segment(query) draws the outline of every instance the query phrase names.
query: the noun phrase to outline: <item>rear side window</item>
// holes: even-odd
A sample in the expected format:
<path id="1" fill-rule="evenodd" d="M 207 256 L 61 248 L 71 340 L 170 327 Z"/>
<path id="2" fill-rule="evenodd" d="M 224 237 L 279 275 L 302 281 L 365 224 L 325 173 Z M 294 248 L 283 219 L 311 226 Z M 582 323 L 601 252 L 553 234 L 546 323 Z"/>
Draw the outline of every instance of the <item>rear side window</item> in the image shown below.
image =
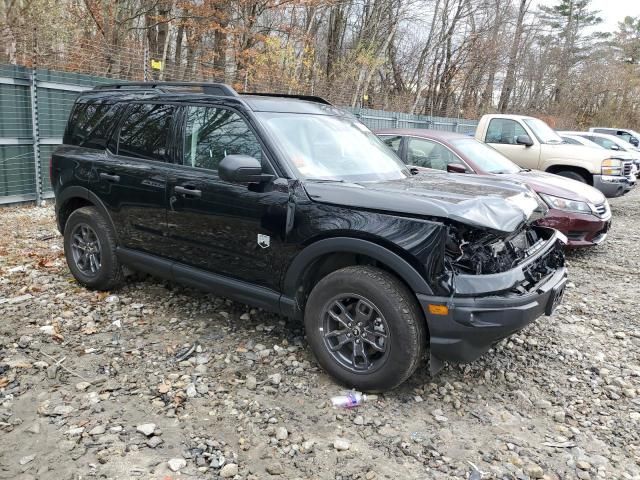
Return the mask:
<path id="1" fill-rule="evenodd" d="M 565 143 L 569 144 L 578 145 L 582 145 L 580 142 L 572 138 L 563 136 L 562 138 Z"/>
<path id="2" fill-rule="evenodd" d="M 115 122 L 117 121 L 119 106 L 102 102 L 94 102 L 90 103 L 76 103 L 71 113 L 64 139 L 65 144 L 97 149 L 104 149 L 111 134 Z"/>
<path id="3" fill-rule="evenodd" d="M 120 129 L 118 140 L 117 154 L 137 158 L 162 161 L 169 161 L 169 150 L 172 119 L 175 112 L 175 106 L 171 105 L 141 104 L 134 104 L 126 113 L 126 118 Z"/>

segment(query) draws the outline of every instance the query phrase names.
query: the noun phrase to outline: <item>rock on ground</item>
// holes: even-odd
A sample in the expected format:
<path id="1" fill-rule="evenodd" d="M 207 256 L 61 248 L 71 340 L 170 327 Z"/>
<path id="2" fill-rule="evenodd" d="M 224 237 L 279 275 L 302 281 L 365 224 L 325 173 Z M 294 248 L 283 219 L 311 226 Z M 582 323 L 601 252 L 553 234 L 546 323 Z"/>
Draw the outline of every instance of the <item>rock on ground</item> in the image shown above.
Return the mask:
<path id="1" fill-rule="evenodd" d="M 609 480 L 640 478 L 640 314 L 637 307 L 640 296 L 640 190 L 611 201 L 613 224 L 607 240 L 599 247 L 567 253 L 569 283 L 562 306 L 550 317 L 544 317 L 496 346 L 469 365 L 447 365 L 436 377 L 430 377 L 426 363 L 403 385 L 394 391 L 372 396 L 354 410 L 333 409 L 329 400 L 344 391 L 318 368 L 306 344 L 300 323 L 162 280 L 135 274 L 116 292 L 95 292 L 80 287 L 69 274 L 51 208 L 5 207 L 0 212 L 0 466 L 6 478 L 234 478 L 336 479 L 336 468 L 342 480 L 417 478 L 440 480 L 455 478 L 524 478 Z M 241 230 L 217 231 L 229 241 L 242 241 Z"/>

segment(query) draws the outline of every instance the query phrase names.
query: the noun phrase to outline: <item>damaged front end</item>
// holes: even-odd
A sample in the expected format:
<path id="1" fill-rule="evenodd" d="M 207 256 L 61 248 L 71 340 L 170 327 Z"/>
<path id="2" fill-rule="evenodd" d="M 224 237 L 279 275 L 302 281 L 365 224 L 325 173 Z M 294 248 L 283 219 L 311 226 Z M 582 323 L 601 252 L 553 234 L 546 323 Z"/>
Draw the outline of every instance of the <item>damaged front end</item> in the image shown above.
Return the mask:
<path id="1" fill-rule="evenodd" d="M 451 286 L 455 284 L 455 291 L 450 287 L 450 293 L 461 295 L 480 294 L 492 292 L 498 293 L 511 289 L 516 293 L 524 294 L 529 291 L 542 279 L 564 266 L 564 256 L 562 247 L 566 240 L 557 232 L 548 228 L 527 226 L 519 231 L 509 234 L 491 232 L 459 225 L 449 227 L 446 248 L 446 262 L 450 268 L 445 274 L 444 283 Z M 478 285 L 473 289 L 472 284 Z"/>
<path id="2" fill-rule="evenodd" d="M 440 291 L 446 292 L 438 296 L 417 296 L 425 311 L 430 334 L 431 356 L 430 370 L 433 375 L 443 367 L 443 361 L 462 362 L 473 361 L 497 342 L 520 330 L 542 315 L 551 315 L 561 301 L 566 283 L 563 248 L 567 238 L 555 230 L 542 227 L 527 225 L 512 233 L 505 233 L 476 228 L 457 223 L 448 226 L 448 236 L 445 248 L 445 266 L 440 282 Z"/>

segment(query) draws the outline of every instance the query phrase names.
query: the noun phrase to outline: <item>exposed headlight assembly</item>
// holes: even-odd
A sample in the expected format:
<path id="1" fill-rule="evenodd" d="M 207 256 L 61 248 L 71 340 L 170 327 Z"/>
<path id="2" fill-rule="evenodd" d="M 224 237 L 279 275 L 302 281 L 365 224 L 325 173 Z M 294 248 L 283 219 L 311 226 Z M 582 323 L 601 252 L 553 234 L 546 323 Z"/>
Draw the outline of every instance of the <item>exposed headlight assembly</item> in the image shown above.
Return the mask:
<path id="1" fill-rule="evenodd" d="M 621 175 L 623 162 L 618 159 L 606 159 L 602 161 L 601 171 L 602 175 L 617 176 Z"/>
<path id="2" fill-rule="evenodd" d="M 546 194 L 540 193 L 540 197 L 548 204 L 550 208 L 571 212 L 591 214 L 592 210 L 591 206 L 585 202 L 576 201 L 554 196 Z"/>

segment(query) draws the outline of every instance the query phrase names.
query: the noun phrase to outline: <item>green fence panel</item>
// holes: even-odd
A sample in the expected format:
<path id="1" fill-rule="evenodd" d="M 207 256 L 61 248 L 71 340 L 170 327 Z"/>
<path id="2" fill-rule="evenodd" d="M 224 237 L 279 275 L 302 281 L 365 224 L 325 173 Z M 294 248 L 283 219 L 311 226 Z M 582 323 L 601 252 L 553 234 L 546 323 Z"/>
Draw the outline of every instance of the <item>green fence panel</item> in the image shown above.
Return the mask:
<path id="1" fill-rule="evenodd" d="M 20 198 L 35 194 L 35 172 L 33 150 L 31 143 L 33 138 L 30 97 L 29 72 L 27 68 L 11 65 L 0 65 L 0 112 L 0 198 Z"/>
<path id="2" fill-rule="evenodd" d="M 0 197 L 8 197 L 27 196 L 34 195 L 36 183 L 33 150 L 32 145 L 0 145 Z"/>
<path id="3" fill-rule="evenodd" d="M 36 189 L 46 196 L 52 194 L 49 179 L 49 169 L 51 154 L 61 142 L 71 108 L 80 91 L 100 84 L 113 83 L 114 79 L 75 73 L 45 70 L 36 70 L 37 88 L 37 115 L 39 135 L 39 168 L 40 178 L 36 179 L 33 141 L 34 135 L 31 108 L 31 69 L 12 65 L 0 65 L 0 203 L 36 198 Z M 392 128 L 430 128 L 453 131 L 473 135 L 478 121 L 462 119 L 446 118 L 370 109 L 344 107 L 351 112 L 372 130 Z"/>

